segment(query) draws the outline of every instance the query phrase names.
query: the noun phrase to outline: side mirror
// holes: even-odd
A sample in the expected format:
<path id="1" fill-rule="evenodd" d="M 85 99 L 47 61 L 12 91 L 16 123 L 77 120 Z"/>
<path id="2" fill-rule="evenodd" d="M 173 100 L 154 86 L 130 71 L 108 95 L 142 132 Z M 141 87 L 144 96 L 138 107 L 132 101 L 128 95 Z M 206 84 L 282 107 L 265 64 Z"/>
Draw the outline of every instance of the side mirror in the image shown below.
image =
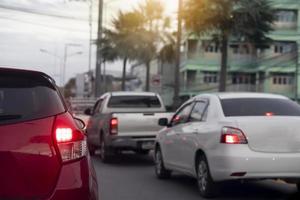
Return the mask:
<path id="1" fill-rule="evenodd" d="M 160 126 L 164 126 L 165 127 L 169 125 L 168 119 L 166 118 L 162 118 L 160 119 L 159 119 L 158 123 Z"/>
<path id="2" fill-rule="evenodd" d="M 85 115 L 91 116 L 92 114 L 92 109 L 91 108 L 87 108 L 84 112 Z"/>
<path id="3" fill-rule="evenodd" d="M 86 125 L 84 121 L 78 118 L 74 118 L 75 122 L 79 129 L 80 129 L 84 131 L 85 131 L 86 127 Z"/>

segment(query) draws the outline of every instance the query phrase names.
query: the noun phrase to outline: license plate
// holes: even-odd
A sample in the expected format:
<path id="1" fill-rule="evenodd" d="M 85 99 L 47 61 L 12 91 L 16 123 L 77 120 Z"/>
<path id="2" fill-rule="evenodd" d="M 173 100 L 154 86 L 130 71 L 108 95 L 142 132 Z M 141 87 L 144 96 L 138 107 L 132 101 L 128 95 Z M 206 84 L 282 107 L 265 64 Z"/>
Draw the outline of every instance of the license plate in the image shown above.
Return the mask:
<path id="1" fill-rule="evenodd" d="M 143 142 L 142 145 L 142 149 L 147 149 L 145 150 L 153 149 L 154 145 L 154 142 Z"/>

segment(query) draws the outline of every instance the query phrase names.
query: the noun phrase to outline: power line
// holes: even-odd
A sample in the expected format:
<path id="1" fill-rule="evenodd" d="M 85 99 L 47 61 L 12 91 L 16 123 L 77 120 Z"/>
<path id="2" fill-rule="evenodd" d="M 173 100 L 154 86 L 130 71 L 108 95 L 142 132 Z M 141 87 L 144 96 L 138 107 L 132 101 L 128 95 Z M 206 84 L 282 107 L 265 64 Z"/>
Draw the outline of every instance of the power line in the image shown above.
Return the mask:
<path id="1" fill-rule="evenodd" d="M 85 30 L 87 31 L 71 28 L 67 28 L 62 26 L 58 26 L 46 24 L 41 23 L 37 22 L 32 22 L 20 19 L 12 18 L 8 17 L 0 16 L 0 19 L 3 19 L 12 21 L 16 21 L 22 23 L 29 24 L 37 26 L 41 26 L 47 28 L 52 28 L 61 30 L 62 29 L 70 31 L 82 32 L 83 33 L 88 33 L 88 30 Z"/>
<path id="2" fill-rule="evenodd" d="M 37 10 L 33 10 L 24 8 L 16 7 L 4 6 L 6 5 L 0 5 L 1 10 L 2 9 L 14 11 L 26 13 L 37 15 L 47 16 L 52 17 L 58 18 L 62 18 L 70 20 L 83 21 L 88 21 L 88 19 L 79 18 L 68 16 L 55 14 L 45 13 Z"/>

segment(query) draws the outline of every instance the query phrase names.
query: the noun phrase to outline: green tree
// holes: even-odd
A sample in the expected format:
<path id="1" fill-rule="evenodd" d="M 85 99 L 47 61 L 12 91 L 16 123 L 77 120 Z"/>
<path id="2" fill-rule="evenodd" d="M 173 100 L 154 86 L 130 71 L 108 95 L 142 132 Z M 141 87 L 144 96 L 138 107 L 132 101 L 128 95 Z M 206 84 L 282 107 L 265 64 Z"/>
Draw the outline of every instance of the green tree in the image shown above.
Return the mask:
<path id="1" fill-rule="evenodd" d="M 112 28 L 105 30 L 105 35 L 102 41 L 102 53 L 103 58 L 109 61 L 113 61 L 117 59 L 123 59 L 122 90 L 125 90 L 126 74 L 126 70 L 128 61 L 137 58 L 137 41 L 136 37 L 144 22 L 143 17 L 140 13 L 136 12 L 123 12 L 119 11 L 118 16 L 112 20 Z"/>
<path id="2" fill-rule="evenodd" d="M 137 45 L 138 53 L 136 58 L 140 61 L 145 64 L 146 68 L 146 86 L 145 90 L 148 91 L 150 90 L 150 66 L 153 59 L 157 58 L 159 49 L 159 45 L 161 41 L 161 37 L 162 29 L 164 29 L 167 24 L 167 20 L 163 16 L 164 9 L 161 3 L 161 1 L 157 0 L 146 0 L 144 3 L 139 5 L 138 9 L 135 10 L 135 12 L 142 16 L 143 26 L 137 34 L 139 35 L 137 38 Z"/>
<path id="3" fill-rule="evenodd" d="M 176 40 L 174 36 L 175 35 L 170 34 L 166 34 L 166 36 L 164 40 L 163 41 L 163 47 L 160 49 L 158 59 L 163 63 L 172 63 L 174 64 L 176 57 Z"/>
<path id="4" fill-rule="evenodd" d="M 274 11 L 269 0 L 200 0 L 188 0 L 185 7 L 183 16 L 185 21 L 186 27 L 190 30 L 200 35 L 199 36 L 208 34 L 212 35 L 220 41 L 221 51 L 221 63 L 220 78 L 219 91 L 226 91 L 227 70 L 228 60 L 228 44 L 231 37 L 243 42 L 248 42 L 254 44 L 258 44 L 258 47 L 268 41 L 266 34 L 272 30 L 272 26 L 274 19 Z"/>
<path id="5" fill-rule="evenodd" d="M 66 98 L 75 97 L 75 93 L 74 93 L 76 86 L 76 80 L 75 78 L 71 78 L 67 83 L 62 91 L 64 92 L 64 97 Z"/>

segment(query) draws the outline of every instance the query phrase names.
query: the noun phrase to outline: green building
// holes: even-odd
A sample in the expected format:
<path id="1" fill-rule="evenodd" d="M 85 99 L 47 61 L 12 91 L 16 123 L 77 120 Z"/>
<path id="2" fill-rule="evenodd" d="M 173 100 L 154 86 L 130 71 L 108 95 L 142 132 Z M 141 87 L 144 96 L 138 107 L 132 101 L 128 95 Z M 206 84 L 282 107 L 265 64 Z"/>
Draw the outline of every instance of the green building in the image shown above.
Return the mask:
<path id="1" fill-rule="evenodd" d="M 276 20 L 274 24 L 274 30 L 269 36 L 274 42 L 263 49 L 258 49 L 246 43 L 242 43 L 232 40 L 228 46 L 228 66 L 227 91 L 239 92 L 237 91 L 278 93 L 293 98 L 300 98 L 300 77 L 296 78 L 298 62 L 300 63 L 299 48 L 300 50 L 300 0 L 272 0 L 276 9 Z M 218 83 L 221 58 L 220 47 L 215 44 L 209 37 L 195 38 L 190 37 L 185 41 L 181 72 L 181 95 L 188 94 L 193 94 L 207 92 L 213 92 L 218 90 Z"/>

